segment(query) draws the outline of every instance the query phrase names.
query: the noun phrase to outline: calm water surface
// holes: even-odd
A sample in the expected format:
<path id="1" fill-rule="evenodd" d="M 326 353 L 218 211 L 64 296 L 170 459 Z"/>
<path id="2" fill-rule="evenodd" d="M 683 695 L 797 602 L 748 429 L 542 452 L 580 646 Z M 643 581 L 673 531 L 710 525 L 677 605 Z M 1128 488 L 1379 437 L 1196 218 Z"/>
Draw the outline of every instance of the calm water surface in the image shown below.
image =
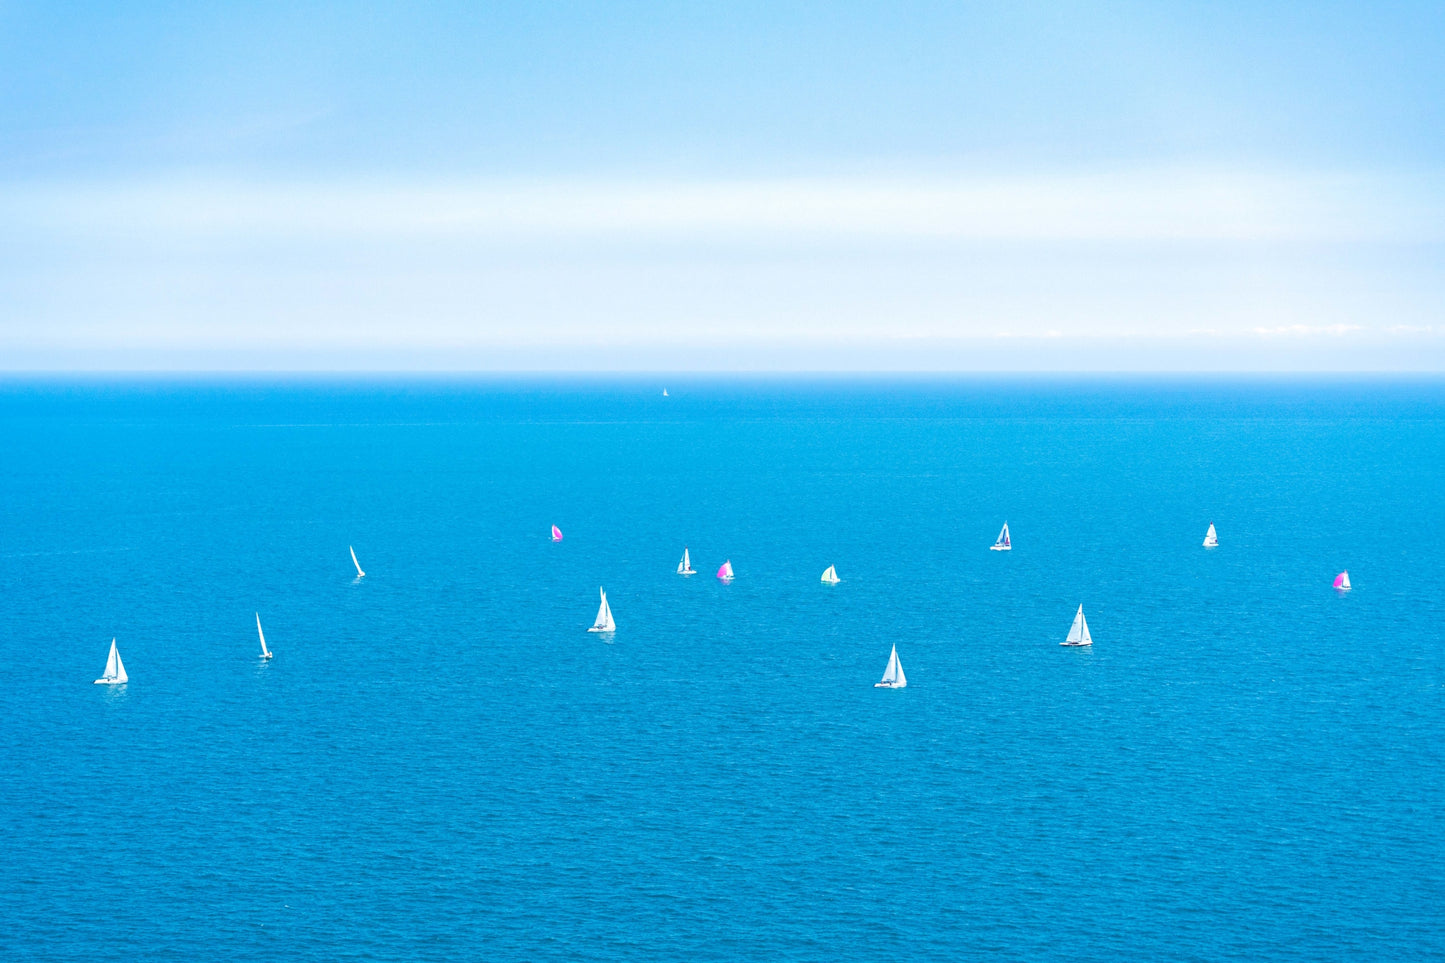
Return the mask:
<path id="1" fill-rule="evenodd" d="M 5 382 L 0 400 L 0 956 L 39 960 L 894 960 L 1421 960 L 1445 953 L 1445 382 L 666 381 L 593 382 Z M 122 688 L 93 687 L 115 635 L 132 680 Z M 1081 601 L 1096 639 L 1091 650 L 1059 646 Z M 613 640 L 586 633 L 605 585 L 619 626 Z M 903 691 L 873 689 L 896 643 L 911 685 Z M 254 612 L 260 611 L 276 659 L 258 662 Z M 987 551 L 1006 518 L 1015 550 Z M 685 543 L 700 575 L 673 574 Z M 738 578 L 724 585 L 710 574 L 730 557 Z M 1212 520 L 1222 545 L 1199 545 Z M 1329 587 L 1348 568 L 1354 592 Z M 348 544 L 369 574 L 356 581 Z"/>

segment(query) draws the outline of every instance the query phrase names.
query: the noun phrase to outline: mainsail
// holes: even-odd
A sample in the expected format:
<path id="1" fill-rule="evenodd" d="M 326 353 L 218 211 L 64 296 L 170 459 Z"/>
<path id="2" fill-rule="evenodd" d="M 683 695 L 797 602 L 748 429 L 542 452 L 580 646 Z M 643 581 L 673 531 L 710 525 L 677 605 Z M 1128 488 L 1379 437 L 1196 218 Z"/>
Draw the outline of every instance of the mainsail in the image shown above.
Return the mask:
<path id="1" fill-rule="evenodd" d="M 256 621 L 261 650 L 261 659 L 271 659 L 272 653 L 268 650 L 259 618 L 259 613 L 256 613 Z"/>
<path id="2" fill-rule="evenodd" d="M 1092 640 L 1081 604 L 1067 638 L 1061 645 L 1072 646 L 1086 646 L 1092 644 Z"/>
<path id="3" fill-rule="evenodd" d="M 594 626 L 590 628 L 589 632 L 609 633 L 615 631 L 615 625 L 605 591 L 599 588 L 600 596 L 600 605 Z"/>
<path id="4" fill-rule="evenodd" d="M 350 553 L 357 572 L 357 577 L 360 578 L 365 576 L 365 572 L 361 568 L 358 561 L 353 547 L 349 546 Z"/>

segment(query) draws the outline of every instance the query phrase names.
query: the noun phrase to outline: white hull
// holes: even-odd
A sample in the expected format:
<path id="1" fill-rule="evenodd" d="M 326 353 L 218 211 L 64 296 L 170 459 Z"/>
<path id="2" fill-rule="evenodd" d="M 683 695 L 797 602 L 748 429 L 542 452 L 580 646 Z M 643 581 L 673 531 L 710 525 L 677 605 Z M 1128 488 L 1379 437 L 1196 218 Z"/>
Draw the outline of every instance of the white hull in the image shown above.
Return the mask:
<path id="1" fill-rule="evenodd" d="M 1093 641 L 1088 641 L 1072 642 L 1067 641 L 1060 643 L 1062 646 L 1073 647 L 1078 647 L 1091 646 Z"/>
<path id="2" fill-rule="evenodd" d="M 615 629 L 598 627 L 594 626 L 586 630 L 590 633 L 609 634 L 615 632 Z"/>
<path id="3" fill-rule="evenodd" d="M 122 685 L 126 684 L 126 680 L 112 679 L 106 679 L 105 678 L 94 680 L 93 684 L 102 685 Z"/>
<path id="4" fill-rule="evenodd" d="M 990 546 L 990 550 L 997 551 L 1011 551 L 1011 545 L 999 545 Z"/>
<path id="5" fill-rule="evenodd" d="M 875 684 L 874 688 L 887 688 L 894 689 L 906 687 L 906 684 L 880 682 Z"/>
<path id="6" fill-rule="evenodd" d="M 269 660 L 273 658 L 273 653 L 265 653 L 267 654 L 262 654 L 259 658 L 263 661 Z"/>

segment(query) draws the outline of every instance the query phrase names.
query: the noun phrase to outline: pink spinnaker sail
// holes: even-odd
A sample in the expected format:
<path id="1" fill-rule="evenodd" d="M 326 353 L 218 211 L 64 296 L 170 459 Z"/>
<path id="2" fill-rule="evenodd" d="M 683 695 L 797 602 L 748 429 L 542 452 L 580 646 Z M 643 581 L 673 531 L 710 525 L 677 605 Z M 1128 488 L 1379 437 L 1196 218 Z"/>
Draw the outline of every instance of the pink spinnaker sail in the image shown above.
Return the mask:
<path id="1" fill-rule="evenodd" d="M 1344 571 L 1335 577 L 1333 584 L 1333 588 L 1347 590 L 1351 588 L 1348 572 Z"/>
<path id="2" fill-rule="evenodd" d="M 731 580 L 734 576 L 730 560 L 726 560 L 717 572 L 717 578 L 725 580 Z"/>
<path id="3" fill-rule="evenodd" d="M 551 531 L 552 541 L 557 542 L 561 541 L 563 539 L 563 535 L 560 529 L 555 524 L 551 526 Z"/>

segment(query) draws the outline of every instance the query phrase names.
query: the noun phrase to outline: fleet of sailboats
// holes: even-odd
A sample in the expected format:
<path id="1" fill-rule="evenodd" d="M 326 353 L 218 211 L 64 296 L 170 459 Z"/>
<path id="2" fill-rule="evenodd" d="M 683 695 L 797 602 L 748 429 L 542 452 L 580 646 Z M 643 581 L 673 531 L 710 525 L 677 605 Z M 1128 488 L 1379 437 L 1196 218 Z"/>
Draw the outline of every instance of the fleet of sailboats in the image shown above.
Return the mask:
<path id="1" fill-rule="evenodd" d="M 615 633 L 615 624 L 605 591 L 600 588 L 600 605 L 594 625 L 587 631 L 595 633 Z"/>
<path id="2" fill-rule="evenodd" d="M 881 681 L 875 684 L 875 687 L 886 688 L 901 688 L 906 687 L 907 681 L 896 650 L 896 645 L 894 645 L 884 674 Z"/>
<path id="3" fill-rule="evenodd" d="M 129 680 L 113 637 L 104 673 L 101 678 L 94 680 L 95 684 L 116 685 L 125 683 Z M 1081 603 L 1068 634 L 1062 646 L 1091 646 L 1093 642 Z M 587 631 L 595 633 L 613 633 L 616 627 L 604 587 L 599 589 L 600 602 L 595 624 Z M 906 680 L 894 645 L 883 679 L 875 687 L 898 688 L 906 687 Z M 267 645 L 258 611 L 255 616 L 261 660 L 271 660 L 274 655 Z M 690 550 L 686 545 L 676 573 L 683 575 L 697 574 L 691 565 Z M 1009 528 L 1006 521 L 992 550 L 1011 550 Z M 1342 571 L 1333 579 L 1333 587 L 1341 591 L 1348 591 L 1352 588 L 1348 571 Z M 728 558 L 717 571 L 717 579 L 730 582 L 735 576 L 732 565 Z M 831 563 L 820 576 L 823 583 L 836 584 L 842 581 Z M 1216 526 L 1210 522 L 1203 543 L 1205 547 L 1218 547 Z M 365 576 L 352 545 L 348 548 L 358 579 Z M 558 526 L 551 525 L 552 541 L 562 541 L 562 533 Z"/>
<path id="4" fill-rule="evenodd" d="M 259 618 L 259 613 L 256 613 L 256 623 L 260 641 L 261 653 L 260 659 L 264 660 L 269 660 L 274 656 L 267 647 Z"/>
<path id="5" fill-rule="evenodd" d="M 1060 644 L 1066 646 L 1085 646 L 1092 645 L 1092 640 L 1081 603 L 1066 640 Z"/>
<path id="6" fill-rule="evenodd" d="M 113 638 L 104 672 L 101 678 L 94 680 L 94 684 L 105 685 L 116 685 L 125 684 L 129 679 L 120 657 L 115 639 Z"/>

